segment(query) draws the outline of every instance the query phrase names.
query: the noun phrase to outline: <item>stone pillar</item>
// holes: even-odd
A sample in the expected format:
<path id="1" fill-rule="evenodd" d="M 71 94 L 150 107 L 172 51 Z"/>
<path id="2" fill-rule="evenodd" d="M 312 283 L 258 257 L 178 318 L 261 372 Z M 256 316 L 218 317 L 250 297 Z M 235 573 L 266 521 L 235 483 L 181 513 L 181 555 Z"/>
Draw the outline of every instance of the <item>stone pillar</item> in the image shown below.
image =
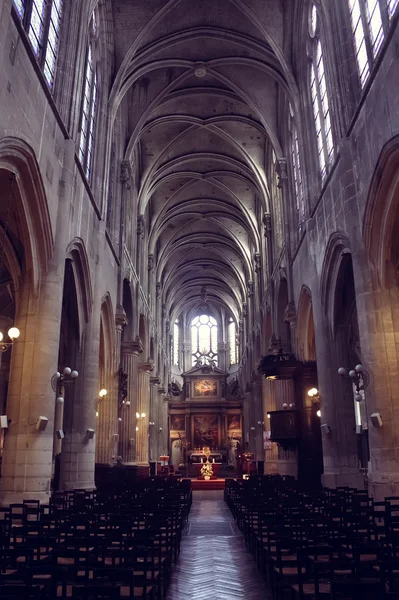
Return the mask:
<path id="1" fill-rule="evenodd" d="M 153 362 L 138 363 L 138 384 L 137 413 L 140 413 L 140 418 L 138 422 L 138 430 L 136 433 L 136 461 L 138 465 L 148 466 L 148 446 L 149 412 L 150 406 L 149 402 L 150 398 L 150 375 L 153 368 Z"/>
<path id="2" fill-rule="evenodd" d="M 108 392 L 99 405 L 98 410 L 97 429 L 98 435 L 96 453 L 96 463 L 105 465 L 115 463 L 118 450 L 119 436 L 121 432 L 121 423 L 118 422 L 119 382 L 120 349 L 121 341 L 121 326 L 118 324 L 116 328 L 115 347 L 105 349 L 108 356 L 105 372 L 105 386 Z"/>
<path id="3" fill-rule="evenodd" d="M 124 416 L 121 425 L 120 453 L 124 464 L 131 464 L 136 462 L 136 425 L 138 421 L 136 417 L 136 412 L 138 412 L 138 367 L 139 355 L 142 351 L 142 345 L 139 339 L 133 342 L 122 342 L 122 364 L 124 371 L 128 374 L 127 387 L 128 394 L 126 399 L 130 402 L 130 406 L 124 409 Z"/>
<path id="4" fill-rule="evenodd" d="M 377 501 L 387 496 L 398 495 L 399 491 L 399 414 L 397 398 L 397 392 L 399 384 L 399 352 L 396 341 L 399 324 L 399 291 L 397 285 L 389 289 L 375 290 L 371 293 L 365 292 L 357 297 L 359 325 L 363 365 L 370 375 L 370 382 L 365 391 L 367 417 L 376 412 L 381 414 L 383 422 L 382 428 L 375 428 L 368 418 L 368 428 L 370 452 L 370 459 L 368 467 L 369 491 Z"/>
<path id="5" fill-rule="evenodd" d="M 324 473 L 322 477 L 323 485 L 328 487 L 347 486 L 362 488 L 364 484 L 362 475 L 358 470 L 355 425 L 353 407 L 353 395 L 347 382 L 341 380 L 337 372 L 340 366 L 348 366 L 347 352 L 344 348 L 345 344 L 338 343 L 339 331 L 332 343 L 322 310 L 318 302 L 312 302 L 316 348 L 318 380 L 321 399 L 321 424 L 329 425 L 330 433 L 322 435 Z"/>
<path id="6" fill-rule="evenodd" d="M 158 407 L 158 420 L 156 424 L 158 440 L 158 458 L 162 455 L 168 455 L 169 449 L 169 434 L 168 411 L 168 405 L 165 394 L 166 394 L 166 389 L 160 386 L 158 389 L 159 402 Z"/>
<path id="7" fill-rule="evenodd" d="M 86 434 L 88 429 L 96 430 L 95 399 L 98 393 L 98 368 L 99 346 L 99 311 L 92 314 L 85 332 L 84 356 L 80 369 L 79 376 L 75 386 L 71 419 L 68 425 L 65 437 L 62 441 L 60 480 L 60 490 L 81 489 L 92 489 L 96 486 L 94 482 L 95 452 L 96 444 L 95 437 L 91 439 Z"/>
<path id="8" fill-rule="evenodd" d="M 252 381 L 252 403 L 253 407 L 252 411 L 253 419 L 253 424 L 255 427 L 255 441 L 254 448 L 255 460 L 258 462 L 263 462 L 264 460 L 263 440 L 264 422 L 262 390 L 262 380 L 261 376 L 253 376 Z"/>
<path id="9" fill-rule="evenodd" d="M 158 441 L 157 428 L 159 428 L 159 420 L 158 415 L 159 411 L 158 406 L 160 399 L 158 393 L 158 386 L 161 382 L 160 377 L 150 377 L 150 397 L 149 418 L 149 422 L 155 424 L 149 426 L 149 462 L 155 462 L 159 459 L 158 446 Z"/>

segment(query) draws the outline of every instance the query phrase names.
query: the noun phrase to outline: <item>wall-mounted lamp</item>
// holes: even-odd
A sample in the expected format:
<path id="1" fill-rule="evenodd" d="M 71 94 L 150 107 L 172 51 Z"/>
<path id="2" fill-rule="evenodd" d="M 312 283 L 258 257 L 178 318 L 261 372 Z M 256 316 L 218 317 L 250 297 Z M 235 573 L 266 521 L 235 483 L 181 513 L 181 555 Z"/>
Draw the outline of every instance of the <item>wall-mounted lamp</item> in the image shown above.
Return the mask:
<path id="1" fill-rule="evenodd" d="M 4 352 L 11 348 L 20 335 L 20 331 L 19 329 L 15 327 L 11 327 L 8 331 L 8 336 L 10 340 L 9 342 L 5 342 L 3 341 L 4 337 L 3 333 L 0 331 L 0 352 Z"/>
<path id="2" fill-rule="evenodd" d="M 57 403 L 62 404 L 64 400 L 63 393 L 64 395 L 64 387 L 70 385 L 74 384 L 79 375 L 78 371 L 67 366 L 63 369 L 62 373 L 58 371 L 54 374 L 51 380 L 52 389 L 58 394 Z"/>
<path id="3" fill-rule="evenodd" d="M 105 400 L 105 398 L 107 395 L 107 389 L 103 388 L 99 391 L 98 395 L 99 396 L 95 398 L 94 402 L 94 406 L 96 413 L 96 417 L 100 416 L 99 415 L 98 407 L 101 402 Z"/>
<path id="4" fill-rule="evenodd" d="M 321 411 L 319 408 L 316 413 L 317 417 L 321 418 Z"/>
<path id="5" fill-rule="evenodd" d="M 370 381 L 370 377 L 368 372 L 363 368 L 362 364 L 357 364 L 354 369 L 351 369 L 347 374 L 347 370 L 343 367 L 338 368 L 338 374 L 342 377 L 349 376 L 354 384 L 356 392 L 354 398 L 357 402 L 361 402 L 363 398 L 360 392 L 365 390 L 368 386 Z"/>
<path id="6" fill-rule="evenodd" d="M 267 418 L 270 419 L 271 417 L 270 413 L 267 413 Z"/>

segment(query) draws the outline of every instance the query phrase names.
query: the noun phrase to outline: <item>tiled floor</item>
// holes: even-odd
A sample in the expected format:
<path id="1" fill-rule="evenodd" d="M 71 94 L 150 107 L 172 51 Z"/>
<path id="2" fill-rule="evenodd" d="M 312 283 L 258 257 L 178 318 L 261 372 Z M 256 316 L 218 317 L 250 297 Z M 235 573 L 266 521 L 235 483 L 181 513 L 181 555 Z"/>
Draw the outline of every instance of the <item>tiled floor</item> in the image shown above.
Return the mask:
<path id="1" fill-rule="evenodd" d="M 193 504 L 190 514 L 188 527 L 183 536 L 180 557 L 172 575 L 172 579 L 166 600 L 272 600 L 272 594 L 257 571 L 253 557 L 246 549 L 241 534 L 234 524 L 231 514 L 223 500 L 223 492 L 218 491 L 208 492 L 193 492 Z"/>

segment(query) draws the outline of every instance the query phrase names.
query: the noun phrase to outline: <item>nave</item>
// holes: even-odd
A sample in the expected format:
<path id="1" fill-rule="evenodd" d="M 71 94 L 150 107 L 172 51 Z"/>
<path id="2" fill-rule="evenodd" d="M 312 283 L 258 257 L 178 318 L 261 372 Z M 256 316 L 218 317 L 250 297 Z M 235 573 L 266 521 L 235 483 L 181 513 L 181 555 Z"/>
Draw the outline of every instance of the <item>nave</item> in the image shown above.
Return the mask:
<path id="1" fill-rule="evenodd" d="M 255 562 L 245 546 L 243 536 L 235 525 L 231 514 L 223 498 L 223 491 L 193 491 L 193 502 L 189 517 L 188 526 L 183 534 L 180 555 L 172 574 L 170 587 L 168 591 L 167 600 L 199 600 L 211 598 L 215 600 L 271 600 L 273 596 L 257 571 Z"/>

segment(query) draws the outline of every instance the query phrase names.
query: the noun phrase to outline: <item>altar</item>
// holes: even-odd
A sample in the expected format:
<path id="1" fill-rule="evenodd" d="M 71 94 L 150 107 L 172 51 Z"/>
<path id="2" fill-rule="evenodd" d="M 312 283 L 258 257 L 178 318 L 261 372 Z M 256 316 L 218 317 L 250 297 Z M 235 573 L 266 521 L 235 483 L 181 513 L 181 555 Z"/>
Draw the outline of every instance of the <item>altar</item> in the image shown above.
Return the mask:
<path id="1" fill-rule="evenodd" d="M 191 452 L 190 456 L 190 460 L 193 464 L 206 462 L 206 456 L 203 450 L 199 451 L 197 451 Z M 215 451 L 211 451 L 209 455 L 209 462 L 214 463 L 222 463 L 222 453 Z"/>
<path id="2" fill-rule="evenodd" d="M 234 453 L 236 445 L 242 441 L 242 407 L 241 398 L 231 392 L 227 384 L 227 373 L 214 365 L 205 364 L 195 366 L 183 374 L 184 384 L 172 394 L 169 400 L 169 416 L 170 452 L 172 459 L 172 464 L 178 467 L 182 464 L 191 465 L 193 470 L 207 460 L 203 448 L 210 448 L 209 461 L 219 470 L 221 465 L 232 465 L 236 462 Z"/>

